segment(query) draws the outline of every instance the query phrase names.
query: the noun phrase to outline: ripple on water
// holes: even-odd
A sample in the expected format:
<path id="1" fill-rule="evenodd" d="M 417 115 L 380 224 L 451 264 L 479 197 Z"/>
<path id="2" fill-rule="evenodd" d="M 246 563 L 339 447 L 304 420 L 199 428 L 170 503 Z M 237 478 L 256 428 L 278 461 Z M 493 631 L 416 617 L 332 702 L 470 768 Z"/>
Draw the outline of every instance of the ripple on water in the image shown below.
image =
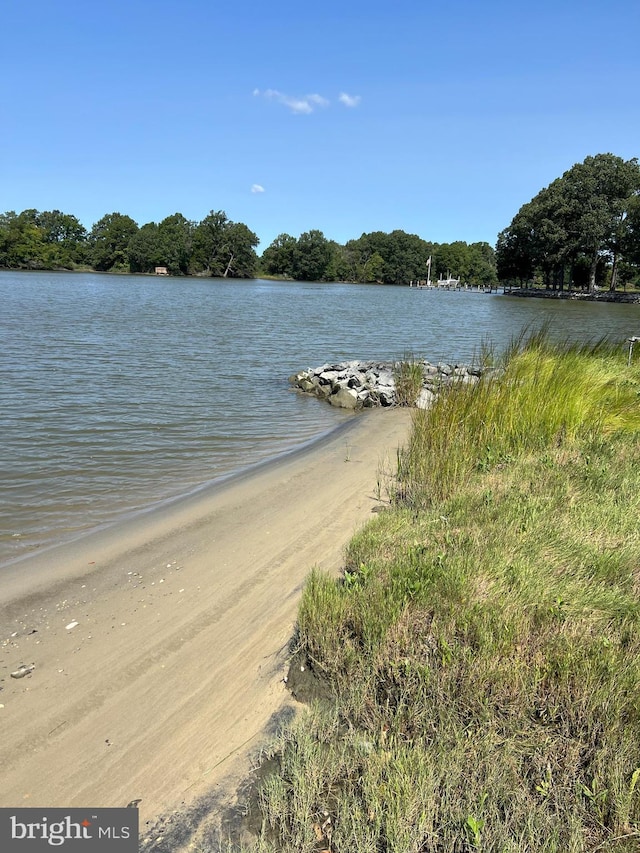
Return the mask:
<path id="1" fill-rule="evenodd" d="M 411 354 L 434 360 L 469 362 L 485 338 L 501 347 L 524 326 L 547 322 L 561 334 L 580 339 L 608 334 L 624 339 L 640 330 L 640 307 L 514 299 L 480 294 L 417 291 L 409 288 L 362 285 L 224 281 L 104 275 L 0 272 L 2 348 L 0 352 L 0 427 L 2 462 L 0 469 L 0 561 L 56 541 L 286 450 L 340 423 L 348 415 L 290 391 L 287 376 L 301 368 L 350 359 L 395 359 Z"/>

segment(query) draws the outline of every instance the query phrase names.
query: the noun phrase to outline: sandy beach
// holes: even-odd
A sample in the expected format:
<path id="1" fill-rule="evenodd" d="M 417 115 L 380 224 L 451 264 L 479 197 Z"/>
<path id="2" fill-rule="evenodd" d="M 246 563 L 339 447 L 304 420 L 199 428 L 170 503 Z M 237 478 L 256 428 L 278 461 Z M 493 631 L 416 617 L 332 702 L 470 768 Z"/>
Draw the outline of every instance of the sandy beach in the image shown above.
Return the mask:
<path id="1" fill-rule="evenodd" d="M 235 773 L 246 772 L 246 756 L 262 742 L 266 725 L 289 699 L 283 680 L 301 586 L 313 565 L 336 573 L 342 565 L 344 546 L 379 504 L 379 470 L 395 471 L 396 449 L 405 442 L 410 427 L 410 410 L 372 410 L 306 448 L 212 487 L 59 547 L 40 552 L 0 569 L 0 806 L 122 806 L 139 799 L 140 827 L 176 810 L 187 808 Z M 22 665 L 35 668 L 21 679 L 10 676 Z"/>

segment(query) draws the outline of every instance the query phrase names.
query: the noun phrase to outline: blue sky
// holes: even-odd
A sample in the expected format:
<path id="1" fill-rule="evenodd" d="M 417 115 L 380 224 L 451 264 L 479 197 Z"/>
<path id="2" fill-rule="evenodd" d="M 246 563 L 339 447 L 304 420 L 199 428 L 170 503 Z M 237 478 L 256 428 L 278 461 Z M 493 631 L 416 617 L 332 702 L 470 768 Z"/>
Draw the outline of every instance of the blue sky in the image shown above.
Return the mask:
<path id="1" fill-rule="evenodd" d="M 501 0 L 433 2 L 429 0 L 294 2 L 93 0 L 4 0 L 2 7 L 2 70 L 0 77 L 0 211 L 56 208 L 76 215 L 88 229 L 104 214 L 117 211 L 131 216 L 141 225 L 177 212 L 198 221 L 211 210 L 224 210 L 231 220 L 244 222 L 260 237 L 259 253 L 281 232 L 297 235 L 314 227 L 341 243 L 368 231 L 401 229 L 438 242 L 494 240 L 520 207 L 548 183 L 588 155 L 609 152 L 628 158 L 640 155 L 640 3 L 636 0 L 505 2 Z"/>

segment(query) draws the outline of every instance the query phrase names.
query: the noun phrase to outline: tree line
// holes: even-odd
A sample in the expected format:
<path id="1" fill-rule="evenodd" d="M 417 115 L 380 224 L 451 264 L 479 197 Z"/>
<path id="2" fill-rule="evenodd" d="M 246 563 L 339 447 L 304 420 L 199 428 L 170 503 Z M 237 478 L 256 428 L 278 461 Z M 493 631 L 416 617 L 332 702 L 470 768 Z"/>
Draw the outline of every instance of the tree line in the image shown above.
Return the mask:
<path id="1" fill-rule="evenodd" d="M 188 220 L 180 213 L 175 213 L 158 223 L 152 222 L 140 227 L 131 217 L 118 213 L 105 214 L 88 232 L 75 216 L 57 210 L 41 212 L 31 209 L 20 213 L 10 212 L 0 215 L 0 267 L 28 269 L 75 269 L 79 267 L 89 267 L 99 271 L 149 273 L 162 266 L 172 275 L 202 274 L 214 276 L 247 278 L 255 275 L 257 264 L 255 248 L 260 240 L 245 224 L 232 222 L 223 211 L 212 211 L 199 223 Z"/>
<path id="2" fill-rule="evenodd" d="M 612 154 L 597 154 L 573 166 L 521 207 L 508 227 L 499 234 L 495 251 L 487 242 L 434 243 L 400 230 L 366 233 L 341 245 L 326 238 L 320 230 L 309 230 L 298 237 L 282 233 L 257 257 L 258 237 L 244 223 L 231 222 L 223 211 L 212 211 L 199 223 L 187 219 L 180 213 L 140 226 L 130 217 L 119 213 L 106 214 L 88 232 L 75 216 L 57 210 L 41 212 L 34 209 L 0 214 L 0 268 L 61 269 L 92 268 L 100 271 L 150 273 L 162 266 L 171 274 L 245 278 L 266 275 L 295 280 L 369 282 L 399 285 L 426 278 L 429 258 L 432 278 L 452 274 L 466 283 L 492 286 L 499 281 L 544 286 L 550 289 L 615 287 L 640 282 L 640 166 L 636 158 L 625 160 Z"/>
<path id="3" fill-rule="evenodd" d="M 157 223 L 153 222 L 140 226 L 130 217 L 116 212 L 104 215 L 88 232 L 75 216 L 57 210 L 41 212 L 30 208 L 18 214 L 11 212 L 0 214 L 0 267 L 24 269 L 70 269 L 85 268 L 113 272 L 151 273 L 164 266 L 171 275 L 207 275 L 219 277 L 252 278 L 260 274 L 295 280 L 368 282 L 402 284 L 427 278 L 427 263 L 430 257 L 432 278 L 451 272 L 464 281 L 487 285 L 497 283 L 494 251 L 488 243 L 434 243 L 400 230 L 365 234 L 342 245 L 328 239 L 317 229 L 296 236 L 281 234 L 258 256 L 255 250 L 260 241 L 247 225 L 230 221 L 224 211 L 212 211 L 200 222 L 192 222 L 178 212 Z"/>
<path id="4" fill-rule="evenodd" d="M 497 284 L 494 250 L 487 242 L 469 243 L 462 241 L 440 244 L 427 241 L 416 235 L 399 230 L 388 233 L 379 231 L 364 234 L 341 245 L 326 239 L 321 231 L 313 230 L 296 237 L 281 233 L 265 250 L 261 259 L 262 273 L 297 280 L 332 281 L 345 281 L 365 283 L 406 284 L 413 280 L 426 280 L 428 272 L 427 262 L 431 257 L 431 275 L 436 277 L 451 272 L 464 281 L 485 285 Z"/>
<path id="5" fill-rule="evenodd" d="M 499 234 L 496 249 L 497 272 L 501 281 L 544 286 L 548 289 L 583 288 L 592 291 L 605 286 L 614 291 L 617 286 L 639 281 L 640 275 L 640 167 L 636 158 L 626 160 L 609 153 L 589 157 L 572 167 L 520 208 L 508 227 Z"/>

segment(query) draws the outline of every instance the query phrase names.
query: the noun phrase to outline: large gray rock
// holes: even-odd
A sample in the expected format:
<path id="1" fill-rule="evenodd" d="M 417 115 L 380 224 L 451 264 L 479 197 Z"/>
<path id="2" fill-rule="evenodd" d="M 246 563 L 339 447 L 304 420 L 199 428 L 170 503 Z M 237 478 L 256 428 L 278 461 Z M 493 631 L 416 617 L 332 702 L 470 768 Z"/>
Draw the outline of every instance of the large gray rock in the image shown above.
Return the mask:
<path id="1" fill-rule="evenodd" d="M 313 390 L 316 395 L 321 398 L 325 398 L 330 396 L 333 389 L 330 383 L 322 382 L 320 378 L 316 376 L 314 376 L 311 381 L 313 386 Z"/>
<path id="2" fill-rule="evenodd" d="M 382 386 L 389 387 L 395 389 L 396 383 L 394 374 L 390 371 L 380 371 L 377 376 L 377 385 Z"/>
<path id="3" fill-rule="evenodd" d="M 321 381 L 329 384 L 333 385 L 338 382 L 341 375 L 341 371 L 332 369 L 330 370 L 322 370 L 318 375 Z"/>
<path id="4" fill-rule="evenodd" d="M 350 388 L 344 387 L 338 387 L 338 390 L 329 396 L 329 401 L 333 406 L 346 409 L 354 409 L 359 408 L 362 404 L 358 397 L 357 392 Z"/>

